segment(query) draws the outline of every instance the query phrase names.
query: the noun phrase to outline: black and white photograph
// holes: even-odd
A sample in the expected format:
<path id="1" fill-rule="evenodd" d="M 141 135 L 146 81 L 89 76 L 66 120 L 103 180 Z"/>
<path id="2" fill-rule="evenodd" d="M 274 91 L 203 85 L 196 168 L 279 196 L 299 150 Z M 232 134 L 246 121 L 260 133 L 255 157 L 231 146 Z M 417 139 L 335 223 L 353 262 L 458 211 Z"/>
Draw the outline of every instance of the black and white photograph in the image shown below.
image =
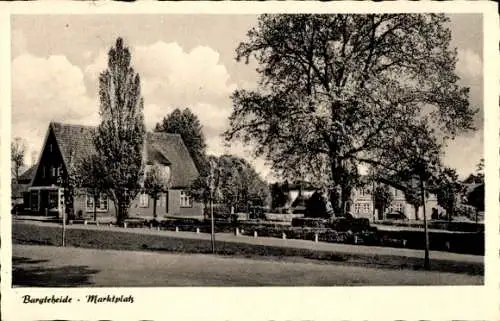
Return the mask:
<path id="1" fill-rule="evenodd" d="M 492 209 L 486 186 L 496 187 L 498 177 L 490 178 L 486 171 L 498 165 L 487 150 L 499 150 L 485 132 L 499 133 L 488 122 L 487 91 L 486 15 L 480 11 L 352 12 L 270 12 L 167 13 L 43 13 L 10 15 L 10 161 L 10 215 L 8 240 L 2 235 L 3 248 L 8 242 L 10 289 L 26 307 L 54 303 L 98 304 L 135 305 L 148 293 L 161 305 L 160 290 L 170 294 L 213 289 L 310 289 L 349 291 L 343 302 L 363 289 L 373 291 L 361 297 L 385 301 L 383 292 L 409 288 L 437 291 L 454 286 L 457 297 L 464 288 L 486 288 L 488 255 L 499 250 L 488 245 Z M 209 302 L 209 291 L 189 298 Z M 415 304 L 426 294 L 414 296 Z"/>
<path id="2" fill-rule="evenodd" d="M 58 15 L 12 16 L 12 269 L 13 287 L 256 286 L 477 285 L 484 284 L 484 253 L 483 58 L 482 14 L 419 14 L 394 14 L 130 15 Z"/>

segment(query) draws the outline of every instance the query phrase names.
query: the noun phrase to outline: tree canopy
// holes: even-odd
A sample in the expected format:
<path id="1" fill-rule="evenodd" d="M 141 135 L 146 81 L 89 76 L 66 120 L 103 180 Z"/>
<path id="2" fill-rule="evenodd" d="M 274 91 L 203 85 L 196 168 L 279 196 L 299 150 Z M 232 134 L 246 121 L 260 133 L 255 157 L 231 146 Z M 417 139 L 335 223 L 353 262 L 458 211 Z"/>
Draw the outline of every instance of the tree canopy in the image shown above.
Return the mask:
<path id="1" fill-rule="evenodd" d="M 170 181 L 170 174 L 161 165 L 155 164 L 146 169 L 145 178 L 143 183 L 144 187 L 144 191 L 153 199 L 153 215 L 156 219 L 156 205 L 159 198 L 162 192 L 166 191 L 169 187 Z"/>
<path id="2" fill-rule="evenodd" d="M 195 164 L 201 173 L 206 167 L 206 162 L 205 158 L 206 150 L 206 144 L 205 137 L 202 130 L 202 126 L 197 116 L 188 108 L 181 110 L 177 108 L 160 122 L 156 124 L 155 131 L 169 133 L 180 134 Z"/>
<path id="3" fill-rule="evenodd" d="M 438 205 L 445 209 L 447 214 L 448 219 L 451 220 L 453 215 L 456 208 L 459 203 L 461 194 L 464 190 L 464 186 L 458 181 L 458 175 L 454 169 L 446 167 L 440 172 L 435 181 L 432 190 L 437 196 Z"/>
<path id="4" fill-rule="evenodd" d="M 101 121 L 94 136 L 94 144 L 101 164 L 103 164 L 104 178 L 107 183 L 107 191 L 117 210 L 117 221 L 120 222 L 127 217 L 131 201 L 135 198 L 140 188 L 140 180 L 143 174 L 143 148 L 145 133 L 145 127 L 143 113 L 143 107 L 144 103 L 141 94 L 140 77 L 131 66 L 131 57 L 130 50 L 125 46 L 122 38 L 118 38 L 114 46 L 108 51 L 108 67 L 99 76 L 100 117 Z"/>
<path id="5" fill-rule="evenodd" d="M 250 203 L 257 206 L 263 206 L 270 202 L 270 194 L 268 185 L 260 177 L 251 165 L 244 159 L 230 155 L 223 155 L 219 157 L 209 156 L 207 162 L 211 164 L 213 175 L 213 200 L 218 203 L 237 208 L 247 207 Z M 193 183 L 191 189 L 191 193 L 196 199 L 208 202 L 210 195 L 210 177 L 208 172 L 207 176 L 203 176 Z"/>
<path id="6" fill-rule="evenodd" d="M 102 193 L 106 193 L 107 189 L 107 183 L 105 179 L 105 173 L 104 169 L 105 167 L 98 155 L 93 154 L 79 161 L 77 165 L 76 172 L 78 176 L 77 187 L 81 187 L 85 188 L 86 192 L 93 197 L 93 202 L 94 220 L 97 220 L 97 206 L 99 197 Z"/>
<path id="7" fill-rule="evenodd" d="M 20 169 L 24 166 L 25 162 L 26 145 L 25 140 L 19 137 L 15 137 L 11 143 L 11 154 L 12 172 L 12 176 L 17 182 L 19 178 L 20 174 Z"/>
<path id="8" fill-rule="evenodd" d="M 384 184 L 379 184 L 374 188 L 373 193 L 374 205 L 378 212 L 378 219 L 384 219 L 384 213 L 387 208 L 389 208 L 393 200 L 392 194 L 390 189 L 388 185 Z"/>
<path id="9" fill-rule="evenodd" d="M 343 195 L 357 178 L 360 165 L 375 166 L 396 172 L 403 166 L 394 166 L 394 159 L 407 159 L 412 152 L 402 143 L 409 140 L 420 152 L 432 145 L 431 156 L 440 152 L 447 139 L 467 130 L 473 130 L 473 118 L 476 111 L 469 104 L 469 89 L 459 85 L 455 69 L 457 58 L 456 50 L 450 46 L 451 33 L 447 26 L 448 18 L 441 14 L 323 14 L 269 15 L 261 15 L 256 27 L 248 31 L 246 41 L 241 42 L 236 50 L 237 60 L 256 59 L 260 77 L 257 90 L 238 89 L 232 94 L 233 110 L 230 119 L 230 128 L 226 133 L 227 140 L 238 139 L 255 144 L 255 154 L 266 158 L 278 174 L 287 177 L 297 176 L 298 171 L 305 172 L 310 180 L 322 181 L 329 186 L 340 186 Z"/>

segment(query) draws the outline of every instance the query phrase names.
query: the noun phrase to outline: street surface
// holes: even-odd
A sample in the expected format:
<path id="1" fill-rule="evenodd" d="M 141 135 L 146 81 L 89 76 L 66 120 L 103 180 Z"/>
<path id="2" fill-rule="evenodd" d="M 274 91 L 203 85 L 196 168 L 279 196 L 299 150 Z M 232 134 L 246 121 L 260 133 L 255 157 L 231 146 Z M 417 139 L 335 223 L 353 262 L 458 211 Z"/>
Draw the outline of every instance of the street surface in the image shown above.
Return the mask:
<path id="1" fill-rule="evenodd" d="M 94 286 L 112 287 L 121 286 L 129 287 L 138 286 L 304 286 L 380 285 L 479 285 L 483 283 L 482 276 L 450 273 L 407 270 L 393 270 L 322 263 L 305 260 L 289 260 L 232 258 L 200 254 L 179 254 L 105 250 L 14 244 L 12 249 L 13 253 L 13 286 L 47 286 L 51 287 Z"/>

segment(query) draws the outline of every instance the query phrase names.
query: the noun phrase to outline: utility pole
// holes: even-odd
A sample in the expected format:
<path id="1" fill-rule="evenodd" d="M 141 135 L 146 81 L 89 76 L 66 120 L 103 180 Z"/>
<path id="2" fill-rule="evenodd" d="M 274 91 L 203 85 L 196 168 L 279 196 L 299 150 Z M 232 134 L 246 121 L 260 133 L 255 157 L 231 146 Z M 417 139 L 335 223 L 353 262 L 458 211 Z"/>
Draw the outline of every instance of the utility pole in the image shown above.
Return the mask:
<path id="1" fill-rule="evenodd" d="M 215 186 L 215 177 L 214 173 L 215 169 L 215 165 L 213 161 L 210 161 L 210 177 L 209 181 L 210 199 L 210 207 L 211 227 L 211 237 L 212 253 L 216 254 L 215 253 L 215 229 L 214 225 L 213 204 L 213 198 Z"/>
<path id="2" fill-rule="evenodd" d="M 62 247 L 65 247 L 65 239 L 66 223 L 66 209 L 64 209 L 62 213 L 62 231 Z"/>
<path id="3" fill-rule="evenodd" d="M 375 206 L 376 208 L 375 190 L 375 174 L 373 170 L 374 169 L 371 169 L 372 175 L 371 174 L 372 184 L 372 189 L 371 193 L 372 199 L 372 211 L 373 219 L 374 223 L 377 219 L 376 216 L 376 211 Z"/>
<path id="4" fill-rule="evenodd" d="M 429 246 L 429 239 L 428 228 L 426 212 L 425 201 L 425 184 L 421 174 L 420 177 L 420 185 L 422 201 L 423 213 L 424 225 L 425 243 L 425 247 L 424 266 L 425 270 L 430 270 Z"/>
<path id="5" fill-rule="evenodd" d="M 61 196 L 64 198 L 64 203 L 67 203 L 66 202 L 66 197 L 65 193 L 67 187 L 63 185 L 64 178 L 60 175 L 56 178 L 58 187 L 57 196 L 58 205 L 62 201 L 60 200 Z M 61 235 L 62 243 L 61 242 L 62 247 L 65 247 L 65 243 L 66 225 L 66 211 L 67 209 L 66 204 L 65 205 L 62 209 L 62 231 Z M 63 189 L 62 196 L 59 190 L 59 186 L 63 186 Z"/>

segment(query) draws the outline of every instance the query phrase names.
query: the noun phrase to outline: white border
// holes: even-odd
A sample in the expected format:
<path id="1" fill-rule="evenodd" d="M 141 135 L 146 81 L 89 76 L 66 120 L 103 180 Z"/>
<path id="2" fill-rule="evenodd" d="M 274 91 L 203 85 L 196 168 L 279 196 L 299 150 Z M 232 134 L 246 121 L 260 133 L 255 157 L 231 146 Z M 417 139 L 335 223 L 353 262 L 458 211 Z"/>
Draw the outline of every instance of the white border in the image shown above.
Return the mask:
<path id="1" fill-rule="evenodd" d="M 499 298 L 500 276 L 498 263 L 499 245 L 499 168 L 498 57 L 498 23 L 497 8 L 493 2 L 388 2 L 384 3 L 362 2 L 150 2 L 122 3 L 102 1 L 90 2 L 43 2 L 28 2 L 0 3 L 0 58 L 1 154 L 1 226 L 2 246 L 1 250 L 2 316 L 4 320 L 78 319 L 83 320 L 97 319 L 130 320 L 150 319 L 195 320 L 324 320 L 339 319 L 348 320 L 363 319 L 367 320 L 422 319 L 436 320 L 467 319 L 497 320 L 500 316 Z M 287 12 L 364 13 L 381 12 L 420 12 L 483 13 L 484 33 L 484 73 L 485 111 L 484 140 L 486 183 L 486 224 L 485 287 L 333 287 L 311 288 L 307 287 L 269 288 L 152 288 L 40 289 L 11 289 L 11 278 L 10 173 L 10 121 L 11 117 L 10 76 L 10 14 L 94 14 L 223 13 L 246 14 Z M 90 306 L 83 303 L 76 303 L 69 305 L 22 305 L 20 296 L 27 293 L 33 294 L 62 294 L 83 295 L 91 293 L 114 294 L 134 294 L 136 302 L 131 306 L 106 304 Z"/>

